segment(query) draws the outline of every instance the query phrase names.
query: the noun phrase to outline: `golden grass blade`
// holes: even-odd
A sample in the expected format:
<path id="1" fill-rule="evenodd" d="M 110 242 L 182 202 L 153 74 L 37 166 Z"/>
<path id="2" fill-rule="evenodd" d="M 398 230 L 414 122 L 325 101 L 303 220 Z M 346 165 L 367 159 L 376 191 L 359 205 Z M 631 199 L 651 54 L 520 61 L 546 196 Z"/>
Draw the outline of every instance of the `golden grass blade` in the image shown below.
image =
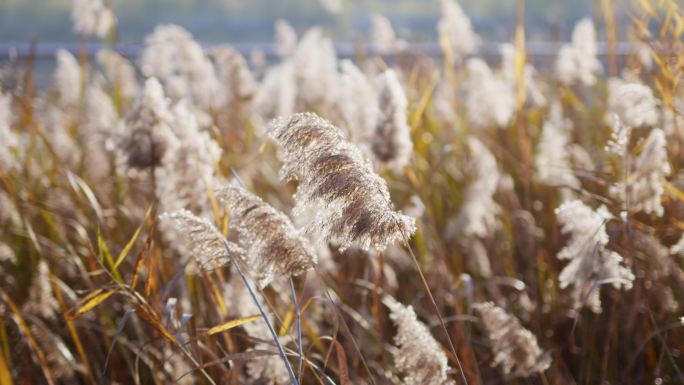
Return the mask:
<path id="1" fill-rule="evenodd" d="M 80 338 L 73 322 L 73 318 L 69 316 L 69 312 L 61 292 L 58 287 L 56 279 L 51 270 L 49 270 L 48 273 L 51 287 L 56 299 L 59 303 L 66 324 L 81 360 L 86 370 L 86 374 L 91 384 L 98 384 L 94 377 L 91 366 Z M 99 289 L 94 292 L 100 292 L 103 290 Z"/>
<path id="2" fill-rule="evenodd" d="M 70 316 L 71 319 L 75 319 L 93 309 L 113 295 L 117 293 L 116 289 L 115 291 L 110 291 L 99 293 L 91 298 L 82 306 L 77 310 Z M 98 289 L 97 291 L 102 291 L 102 289 Z"/>
<path id="3" fill-rule="evenodd" d="M 663 186 L 668 193 L 679 200 L 683 202 L 684 202 L 684 192 L 680 190 L 676 187 L 667 181 L 662 181 L 663 185 Z"/>
<path id="4" fill-rule="evenodd" d="M 0 353 L 0 385 L 13 385 L 13 382 L 10 373 L 9 368 L 4 357 L 4 355 L 1 350 Z"/>
<path id="5" fill-rule="evenodd" d="M 231 329 L 246 323 L 254 321 L 261 318 L 260 314 L 231 320 L 222 324 L 214 326 L 207 331 L 207 335 L 212 335 L 224 332 Z"/>
<path id="6" fill-rule="evenodd" d="M 280 328 L 278 332 L 278 336 L 282 336 L 286 334 L 293 322 L 295 318 L 295 307 L 291 306 L 283 320 Z M 311 305 L 313 298 L 309 298 L 305 304 L 301 308 L 302 315 L 306 309 Z"/>
<path id="7" fill-rule="evenodd" d="M 45 354 L 33 336 L 28 325 L 22 315 L 20 310 L 11 298 L 3 291 L 1 293 L 4 300 L 8 305 L 14 316 L 15 321 L 25 336 L 30 347 L 36 357 L 48 384 L 51 385 L 55 385 L 52 372 L 47 361 Z"/>
<path id="8" fill-rule="evenodd" d="M 117 270 L 120 265 L 124 260 L 132 248 L 140 233 L 142 229 L 144 224 L 149 217 L 152 209 L 151 206 L 147 211 L 144 218 L 143 222 L 137 229 L 133 235 L 125 246 L 120 253 L 116 261 L 113 266 L 113 270 Z"/>
<path id="9" fill-rule="evenodd" d="M 132 277 L 130 283 L 130 288 L 134 291 L 139 279 L 139 276 L 147 256 L 153 246 L 153 238 L 151 233 L 148 237 L 142 250 L 139 254 L 135 264 Z"/>

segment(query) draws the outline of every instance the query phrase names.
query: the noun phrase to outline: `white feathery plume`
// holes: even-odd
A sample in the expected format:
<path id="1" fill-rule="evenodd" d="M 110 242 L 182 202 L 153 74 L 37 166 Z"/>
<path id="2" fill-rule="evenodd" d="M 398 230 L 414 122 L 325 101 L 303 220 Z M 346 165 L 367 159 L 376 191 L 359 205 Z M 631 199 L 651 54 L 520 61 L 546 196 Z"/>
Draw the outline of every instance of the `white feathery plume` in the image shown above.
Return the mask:
<path id="1" fill-rule="evenodd" d="M 384 16 L 374 12 L 370 17 L 371 22 L 370 43 L 371 48 L 377 53 L 381 55 L 386 55 L 401 49 L 406 43 L 398 39 L 390 21 Z"/>
<path id="2" fill-rule="evenodd" d="M 542 106 L 546 105 L 546 99 L 542 91 L 541 86 L 536 79 L 536 70 L 530 63 L 526 63 L 523 70 L 524 81 L 526 96 L 526 100 L 530 101 L 533 106 Z M 502 74 L 505 81 L 510 84 L 513 89 L 517 89 L 518 85 L 518 81 L 516 73 L 516 49 L 514 45 L 510 43 L 505 43 L 500 46 L 500 51 L 502 58 Z"/>
<path id="3" fill-rule="evenodd" d="M 71 15 L 75 31 L 85 36 L 96 36 L 104 39 L 116 24 L 116 17 L 112 9 L 104 4 L 102 0 L 73 0 L 72 13 Z"/>
<path id="4" fill-rule="evenodd" d="M 108 80 L 113 86 L 116 92 L 120 94 L 123 99 L 127 102 L 133 101 L 140 91 L 140 87 L 137 81 L 135 69 L 130 61 L 115 51 L 108 49 L 101 49 L 97 54 L 97 61 L 103 69 L 104 74 Z"/>
<path id="5" fill-rule="evenodd" d="M 158 25 L 153 32 L 145 38 L 146 46 L 140 58 L 142 73 L 147 77 L 157 77 L 164 86 L 166 94 L 175 101 L 185 98 L 203 108 L 207 109 L 215 106 L 216 97 L 219 93 L 219 85 L 213 65 L 200 46 L 189 32 L 179 26 L 173 25 Z"/>
<path id="6" fill-rule="evenodd" d="M 629 143 L 631 138 L 632 126 L 630 126 L 623 124 L 619 117 L 615 116 L 613 120 L 613 124 L 611 126 L 611 136 L 605 147 L 605 151 L 611 154 L 616 155 L 619 157 L 623 157 L 627 156 Z"/>
<path id="7" fill-rule="evenodd" d="M 374 131 L 379 118 L 379 112 L 378 99 L 372 84 L 366 75 L 349 59 L 345 59 L 340 62 L 341 70 L 337 102 L 347 131 L 352 142 L 360 146 L 365 155 L 371 156 L 370 151 L 370 144 L 372 143 Z"/>
<path id="8" fill-rule="evenodd" d="M 337 60 L 335 50 L 331 39 L 324 36 L 323 31 L 320 27 L 313 27 L 304 34 L 296 48 L 291 59 L 293 63 L 298 92 L 297 96 L 299 101 L 306 107 L 327 106 L 334 104 L 336 95 L 334 91 L 338 85 Z"/>
<path id="9" fill-rule="evenodd" d="M 155 77 L 146 80 L 142 94 L 134 107 L 126 116 L 126 129 L 125 134 L 120 144 L 124 153 L 127 158 L 128 166 L 132 168 L 144 169 L 145 168 L 159 166 L 168 147 L 177 145 L 177 139 L 171 130 L 172 116 L 168 100 L 165 96 L 162 87 Z"/>
<path id="10" fill-rule="evenodd" d="M 37 100 L 36 113 L 37 120 L 44 128 L 47 141 L 59 160 L 64 163 L 66 167 L 72 170 L 77 170 L 80 166 L 80 162 L 83 155 L 82 150 L 78 145 L 69 129 L 69 127 L 80 122 L 74 121 L 81 116 L 73 111 L 74 106 L 67 106 L 62 104 L 60 99 L 57 104 L 49 103 L 47 99 L 40 98 Z"/>
<path id="11" fill-rule="evenodd" d="M 294 65 L 292 61 L 286 60 L 279 64 L 269 68 L 259 86 L 253 99 L 253 107 L 257 115 L 268 119 L 291 114 L 295 111 L 297 88 Z"/>
<path id="12" fill-rule="evenodd" d="M 171 130 L 175 136 L 177 145 L 168 147 L 161 160 L 161 165 L 155 169 L 156 187 L 156 193 L 161 211 L 171 211 L 183 208 L 190 209 L 202 216 L 210 216 L 212 212 L 210 201 L 206 198 L 208 190 L 213 186 L 221 182 L 216 170 L 215 165 L 222 155 L 222 151 L 220 147 L 209 135 L 206 131 L 201 131 L 193 112 L 186 103 L 180 102 L 174 106 L 171 112 L 172 118 Z"/>
<path id="13" fill-rule="evenodd" d="M 297 34 L 293 27 L 285 20 L 280 19 L 275 22 L 275 29 L 276 51 L 281 58 L 289 57 L 295 50 L 297 43 Z"/>
<path id="14" fill-rule="evenodd" d="M 20 150 L 21 142 L 19 134 L 12 130 L 12 117 L 11 113 L 12 99 L 10 95 L 5 95 L 0 90 L 0 138 L 3 138 L 0 142 L 0 169 L 6 173 L 10 173 L 18 170 L 21 166 L 21 161 Z"/>
<path id="15" fill-rule="evenodd" d="M 379 116 L 373 137 L 371 147 L 374 158 L 396 170 L 400 170 L 409 163 L 413 147 L 410 135 L 410 128 L 407 121 L 407 100 L 395 70 L 388 69 L 379 77 L 380 89 L 378 97 Z"/>
<path id="16" fill-rule="evenodd" d="M 215 61 L 219 80 L 222 87 L 222 91 L 219 95 L 227 95 L 227 100 L 223 102 L 223 105 L 252 98 L 257 88 L 257 82 L 249 68 L 246 61 L 243 56 L 229 45 L 221 45 L 212 49 L 210 54 Z"/>
<path id="17" fill-rule="evenodd" d="M 84 147 L 84 151 L 89 160 L 84 164 L 85 170 L 84 174 L 93 182 L 93 187 L 106 187 L 108 183 L 100 183 L 111 177 L 111 169 L 110 154 L 115 147 L 114 143 L 118 138 L 123 124 L 110 97 L 104 92 L 99 84 L 92 82 L 87 91 L 85 118 L 83 129 L 79 134 Z"/>
<path id="18" fill-rule="evenodd" d="M 437 28 L 440 40 L 449 44 L 457 60 L 467 56 L 473 52 L 480 39 L 474 31 L 470 20 L 459 5 L 455 0 L 442 0 L 442 15 L 438 23 Z"/>
<path id="19" fill-rule="evenodd" d="M 448 378 L 451 369 L 448 364 L 448 359 L 442 348 L 432 335 L 426 325 L 418 320 L 412 306 L 405 306 L 389 296 L 385 296 L 382 301 L 390 310 L 390 318 L 398 329 L 394 339 L 397 350 L 392 352 L 396 367 L 403 377 L 402 384 L 409 385 L 453 385 L 456 383 Z"/>
<path id="20" fill-rule="evenodd" d="M 511 85 L 493 73 L 488 65 L 481 58 L 472 58 L 467 61 L 468 77 L 467 87 L 468 93 L 466 103 L 469 120 L 475 125 L 479 127 L 495 126 L 501 128 L 505 127 L 509 122 L 515 111 L 515 107 L 516 99 L 514 89 Z"/>
<path id="21" fill-rule="evenodd" d="M 274 278 L 283 276 L 288 277 L 295 276 L 305 272 L 313 267 L 317 262 L 316 256 L 307 239 L 296 230 L 288 217 L 239 185 L 232 183 L 217 191 L 216 195 L 220 202 L 227 207 L 231 227 L 237 229 L 240 244 L 246 251 L 249 275 L 253 278 L 259 288 L 265 288 Z"/>
<path id="22" fill-rule="evenodd" d="M 159 218 L 161 222 L 176 227 L 178 238 L 174 239 L 174 247 L 180 250 L 195 262 L 200 271 L 210 271 L 224 266 L 230 263 L 233 256 L 239 261 L 244 262 L 244 258 L 245 254 L 244 250 L 234 243 L 227 241 L 214 225 L 206 219 L 199 217 L 184 209 L 163 213 Z M 224 243 L 228 245 L 228 249 L 233 255 L 229 255 Z"/>
<path id="23" fill-rule="evenodd" d="M 663 130 L 657 128 L 652 130 L 643 143 L 642 148 L 625 180 L 620 181 L 610 187 L 609 194 L 623 203 L 628 210 L 635 212 L 642 211 L 648 214 L 652 213 L 659 217 L 665 213 L 661 202 L 661 198 L 665 191 L 663 184 L 664 179 L 672 172 L 668 161 L 666 136 Z"/>
<path id="24" fill-rule="evenodd" d="M 492 366 L 500 366 L 506 374 L 510 374 L 527 377 L 545 371 L 551 365 L 551 358 L 549 354 L 542 351 L 538 344 L 537 338 L 528 330 L 522 326 L 517 318 L 491 302 L 477 303 L 473 306 L 480 315 L 485 332 L 491 344 L 491 349 L 494 355 Z"/>
<path id="25" fill-rule="evenodd" d="M 82 91 L 82 84 L 81 69 L 77 59 L 71 53 L 64 49 L 59 49 L 56 54 L 57 68 L 54 74 L 54 81 L 56 88 L 59 93 L 59 103 L 62 108 L 67 108 L 76 106 L 80 102 Z"/>
<path id="26" fill-rule="evenodd" d="M 627 81 L 617 78 L 612 78 L 608 80 L 608 92 L 607 109 L 605 117 L 605 122 L 611 126 L 616 124 L 615 117 L 619 118 L 622 123 L 632 128 L 637 128 L 643 126 L 652 126 L 656 124 L 660 115 L 652 89 L 644 84 Z"/>
<path id="27" fill-rule="evenodd" d="M 487 237 L 499 224 L 498 215 L 501 209 L 499 205 L 494 201 L 493 197 L 496 191 L 501 175 L 496 159 L 483 143 L 474 137 L 467 137 L 467 144 L 470 154 L 468 168 L 474 180 L 467 188 L 463 204 L 455 222 L 463 236 Z"/>
<path id="28" fill-rule="evenodd" d="M 535 157 L 535 164 L 536 168 L 535 179 L 541 183 L 552 186 L 565 187 L 572 189 L 576 189 L 580 187 L 580 183 L 571 168 L 567 149 L 570 140 L 569 135 L 572 128 L 572 121 L 563 116 L 560 104 L 557 100 L 551 106 L 549 117 L 543 124 L 542 132 L 540 141 L 537 147 L 537 153 Z"/>
<path id="29" fill-rule="evenodd" d="M 318 218 L 307 227 L 307 231 L 318 231 L 329 241 L 340 244 L 342 249 L 355 244 L 364 249 L 374 248 L 381 251 L 394 241 L 408 238 L 415 230 L 415 220 L 393 210 L 386 182 L 374 172 L 357 147 L 344 140 L 341 130 L 313 113 L 301 113 L 272 121 L 270 134 L 280 145 L 280 157 L 284 163 L 280 171 L 281 179 L 285 181 L 294 180 L 299 182 L 295 196 L 296 203 L 295 214 L 312 207 L 319 212 Z"/>
<path id="30" fill-rule="evenodd" d="M 562 233 L 569 235 L 568 243 L 557 255 L 557 259 L 566 259 L 571 261 L 563 268 L 559 276 L 560 288 L 574 287 L 571 294 L 573 302 L 573 308 L 577 310 L 586 304 L 596 313 L 601 313 L 601 306 L 599 286 L 604 283 L 611 283 L 617 289 L 631 289 L 634 276 L 629 268 L 621 265 L 622 257 L 617 253 L 606 248 L 610 238 L 606 232 L 606 223 L 612 216 L 603 205 L 596 211 L 579 200 L 563 202 L 556 210 L 556 214 L 561 227 Z"/>
<path id="31" fill-rule="evenodd" d="M 556 58 L 556 72 L 561 82 L 568 86 L 573 85 L 578 83 L 586 86 L 590 86 L 596 84 L 596 75 L 602 71 L 602 67 L 598 57 L 598 44 L 596 40 L 596 34 L 593 22 L 590 18 L 585 18 L 577 22 L 573 30 L 571 43 L 562 46 Z"/>

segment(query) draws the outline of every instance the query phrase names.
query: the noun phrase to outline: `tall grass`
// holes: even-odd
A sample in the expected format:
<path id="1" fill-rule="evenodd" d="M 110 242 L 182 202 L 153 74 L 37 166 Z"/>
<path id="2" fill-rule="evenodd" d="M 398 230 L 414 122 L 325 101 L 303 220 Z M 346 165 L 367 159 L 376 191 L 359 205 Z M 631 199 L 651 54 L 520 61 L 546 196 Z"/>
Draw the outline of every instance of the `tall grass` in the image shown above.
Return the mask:
<path id="1" fill-rule="evenodd" d="M 445 0 L 438 30 L 442 58 L 414 54 L 380 15 L 374 16 L 373 49 L 341 62 L 324 30 L 315 27 L 299 36 L 285 21 L 278 22 L 278 63 L 248 60 L 227 45 L 206 53 L 182 26 L 159 26 L 146 40 L 142 56 L 130 60 L 116 53 L 116 23 L 109 1 L 76 0 L 73 18 L 82 41 L 101 38 L 105 47 L 94 59 L 60 50 L 50 87 L 35 89 L 33 59 L 11 61 L 0 73 L 0 384 L 502 384 L 684 384 L 684 203 L 684 11 L 675 0 L 640 0 L 628 5 L 604 0 L 597 19 L 583 18 L 553 61 L 535 67 L 525 49 L 524 1 L 520 2 L 517 26 L 495 62 L 475 56 L 478 35 L 456 1 Z M 617 11 L 627 11 L 632 23 L 623 31 L 616 23 Z M 618 56 L 617 41 L 630 41 L 632 52 Z M 608 57 L 599 57 L 599 40 L 607 41 Z M 328 10 L 339 12 L 339 2 L 327 2 Z"/>

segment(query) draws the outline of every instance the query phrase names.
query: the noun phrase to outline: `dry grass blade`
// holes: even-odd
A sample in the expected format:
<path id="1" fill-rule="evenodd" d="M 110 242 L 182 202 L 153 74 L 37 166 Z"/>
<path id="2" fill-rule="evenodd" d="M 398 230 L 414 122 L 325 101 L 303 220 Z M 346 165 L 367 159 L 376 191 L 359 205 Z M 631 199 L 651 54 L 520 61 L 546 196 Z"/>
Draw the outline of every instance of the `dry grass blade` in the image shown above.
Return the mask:
<path id="1" fill-rule="evenodd" d="M 241 325 L 250 322 L 254 321 L 261 318 L 260 314 L 253 316 L 245 317 L 238 319 L 231 320 L 222 324 L 211 327 L 207 332 L 208 335 L 212 335 L 224 332 Z"/>
<path id="2" fill-rule="evenodd" d="M 95 293 L 91 293 L 89 296 L 90 298 L 81 306 L 72 313 L 68 318 L 74 319 L 90 311 L 106 300 L 110 297 L 118 292 L 117 290 L 107 291 L 103 291 L 102 289 L 98 289 Z"/>

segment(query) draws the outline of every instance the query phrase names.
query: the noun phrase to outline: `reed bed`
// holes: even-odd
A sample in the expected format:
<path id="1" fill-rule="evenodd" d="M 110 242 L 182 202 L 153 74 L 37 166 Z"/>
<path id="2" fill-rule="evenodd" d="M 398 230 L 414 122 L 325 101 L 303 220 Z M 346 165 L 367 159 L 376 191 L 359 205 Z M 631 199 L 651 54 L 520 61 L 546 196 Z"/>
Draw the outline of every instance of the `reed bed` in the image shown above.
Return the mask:
<path id="1" fill-rule="evenodd" d="M 0 385 L 21 384 L 435 384 L 684 384 L 684 43 L 684 11 L 675 0 L 641 0 L 625 5 L 631 24 L 617 28 L 614 13 L 618 2 L 602 0 L 595 17 L 578 20 L 571 37 L 552 61 L 535 67 L 525 48 L 524 0 L 520 2 L 518 24 L 495 62 L 475 56 L 480 37 L 456 1 L 442 0 L 443 15 L 436 27 L 443 56 L 438 58 L 410 53 L 385 16 L 373 14 L 368 50 L 348 59 L 337 58 L 332 41 L 321 27 L 297 32 L 283 19 L 275 27 L 278 59 L 269 63 L 245 57 L 226 44 L 207 52 L 182 26 L 160 25 L 147 37 L 141 57 L 127 58 L 116 51 L 117 19 L 109 1 L 79 0 L 74 1 L 74 29 L 83 42 L 100 39 L 104 48 L 94 57 L 59 50 L 50 87 L 36 89 L 31 58 L 8 62 L 0 74 Z M 617 57 L 616 42 L 629 40 L 632 51 Z M 344 2 L 321 2 L 332 13 L 339 12 Z M 599 57 L 599 41 L 606 41 L 608 56 Z"/>

